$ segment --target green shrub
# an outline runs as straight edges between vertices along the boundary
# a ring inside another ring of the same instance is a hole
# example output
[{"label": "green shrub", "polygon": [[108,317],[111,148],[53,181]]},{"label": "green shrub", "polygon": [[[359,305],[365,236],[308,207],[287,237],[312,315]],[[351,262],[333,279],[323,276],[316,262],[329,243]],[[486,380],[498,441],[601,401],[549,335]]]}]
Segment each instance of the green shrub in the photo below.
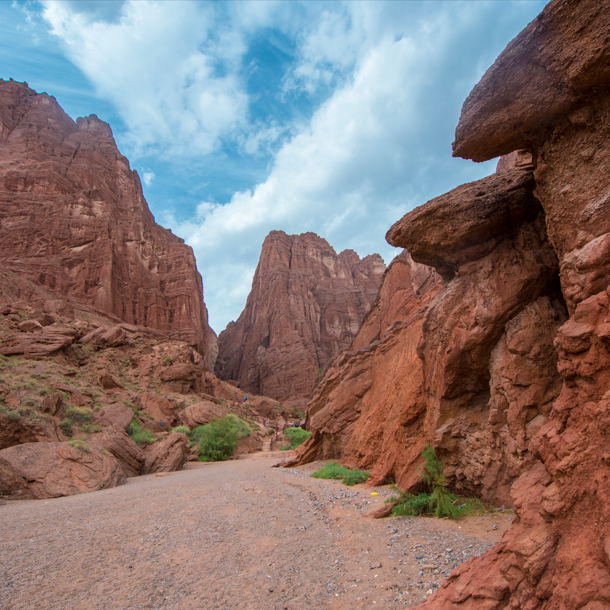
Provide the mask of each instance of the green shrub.
[{"label": "green shrub", "polygon": [[218,418],[213,420],[208,424],[196,428],[191,432],[192,437],[199,440],[198,452],[200,461],[223,461],[232,455],[237,445],[237,441],[242,438],[251,434],[251,430],[248,424],[233,414],[229,414],[223,418]]},{"label": "green shrub", "polygon": [[392,511],[392,516],[414,516],[428,514],[433,514],[438,518],[448,517],[454,519],[462,515],[457,505],[462,501],[459,497],[449,492],[446,488],[446,481],[442,464],[431,445],[427,444],[421,452],[425,462],[420,470],[420,474],[423,480],[432,491],[428,494],[424,493],[414,495],[395,489],[399,492],[399,496],[394,496],[387,501],[396,503]]},{"label": "green shrub", "polygon": [[171,430],[172,433],[180,433],[184,434],[188,437],[190,437],[191,433],[190,429],[186,426],[180,426],[176,427]]},{"label": "green shrub", "polygon": [[148,429],[141,429],[144,427],[135,421],[132,421],[128,427],[127,432],[134,442],[140,446],[153,444],[155,441],[154,435],[152,431]]},{"label": "green shrub", "polygon": [[9,410],[7,413],[9,420],[13,421],[17,421],[21,420],[21,415],[18,410]]},{"label": "green shrub", "polygon": [[287,437],[289,441],[289,449],[295,449],[303,443],[306,439],[310,437],[312,433],[301,428],[287,428],[284,433]]},{"label": "green shrub", "polygon": [[348,468],[342,466],[337,462],[330,462],[310,476],[315,478],[330,479],[341,479],[344,484],[350,486],[368,481],[369,472],[357,469],[351,470]]},{"label": "green shrub", "polygon": [[102,431],[102,427],[101,425],[93,424],[83,424],[79,427],[81,431],[88,434],[97,433]]},{"label": "green shrub", "polygon": [[266,432],[267,435],[270,436],[271,436],[275,434],[274,429],[270,428],[268,428]]},{"label": "green shrub", "polygon": [[67,418],[69,419],[62,420],[58,425],[58,426],[63,433],[67,436],[71,436],[72,434],[72,419]]}]

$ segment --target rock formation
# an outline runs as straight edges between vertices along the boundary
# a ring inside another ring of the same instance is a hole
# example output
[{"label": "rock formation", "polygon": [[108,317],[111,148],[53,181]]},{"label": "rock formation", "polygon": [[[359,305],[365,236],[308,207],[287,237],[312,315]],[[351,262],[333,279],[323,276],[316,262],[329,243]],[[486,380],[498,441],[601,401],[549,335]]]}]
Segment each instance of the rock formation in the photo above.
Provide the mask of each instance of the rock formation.
[{"label": "rock formation", "polygon": [[230,323],[220,335],[216,373],[220,379],[237,381],[240,388],[252,393],[301,404],[311,397],[312,386],[316,377],[334,355],[350,345],[363,317],[375,299],[385,265],[379,255],[370,255],[361,260],[353,250],[346,250],[337,255],[327,241],[312,233],[288,235],[281,231],[272,231],[265,240],[245,308],[237,321]]},{"label": "rock formation", "polygon": [[[128,161],[117,149],[110,127],[94,115],[74,121],[66,115],[53,97],[35,92],[24,83],[0,80],[0,260],[4,267],[72,302],[87,305],[127,323],[155,329],[191,344],[202,354],[209,369],[213,369],[216,353],[216,337],[208,325],[201,280],[191,248],[169,231],[156,224],[144,198],[138,174],[130,169]],[[61,333],[45,330],[43,346],[67,341]],[[14,353],[23,353],[29,347],[12,338],[10,347]]]},{"label": "rock formation", "polygon": [[[301,449],[301,460],[338,457],[349,465],[371,469],[371,484],[395,480],[401,488],[415,490],[421,485],[418,470],[421,451],[426,442],[434,440],[438,454],[445,460],[447,478],[454,489],[479,495],[488,502],[510,505],[509,486],[534,461],[527,449],[529,439],[542,426],[560,387],[552,341],[566,314],[557,293],[557,260],[546,236],[543,211],[533,194],[534,182],[531,171],[509,170],[457,188],[409,213],[388,232],[388,242],[409,250],[393,262],[385,276],[377,300],[349,351],[332,362],[309,407],[308,426],[315,434]],[[527,399],[515,396],[527,386]]]},{"label": "rock formation", "polygon": [[[536,195],[545,211],[549,238],[559,258],[561,285],[571,318],[559,329],[554,342],[563,386],[546,422],[528,444],[536,463],[516,481],[511,491],[518,519],[492,551],[463,565],[424,607],[436,610],[462,607],[585,610],[610,608],[610,481],[608,476],[610,351],[609,339],[610,279],[610,92],[610,5],[596,0],[564,1],[554,0],[507,48],[474,89],[464,105],[454,144],[455,155],[481,160],[519,148],[528,148],[533,154]],[[524,393],[517,384],[513,390],[521,397]]]}]

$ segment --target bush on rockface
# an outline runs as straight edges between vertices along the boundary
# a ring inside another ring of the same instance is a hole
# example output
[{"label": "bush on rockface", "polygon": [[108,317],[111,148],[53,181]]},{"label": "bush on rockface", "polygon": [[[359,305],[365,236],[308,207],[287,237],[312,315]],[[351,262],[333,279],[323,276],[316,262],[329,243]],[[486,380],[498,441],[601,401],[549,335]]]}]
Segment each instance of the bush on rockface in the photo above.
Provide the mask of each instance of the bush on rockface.
[{"label": "bush on rockface", "polygon": [[386,502],[394,502],[395,506],[392,510],[391,516],[415,516],[432,514],[439,518],[448,517],[454,519],[469,513],[463,509],[470,511],[485,509],[481,502],[458,497],[447,490],[443,464],[439,459],[432,446],[427,444],[421,452],[425,462],[420,470],[421,477],[431,490],[431,493],[422,493],[415,495],[393,488],[400,494],[391,498]]},{"label": "bush on rockface", "polygon": [[291,450],[295,449],[303,443],[312,433],[305,430],[301,428],[287,428],[284,433],[290,443],[280,448],[283,450]]},{"label": "bush on rockface", "polygon": [[250,435],[252,431],[248,424],[233,414],[230,414],[222,418],[218,418],[213,420],[208,424],[195,428],[191,433],[194,437],[199,439],[199,445],[198,449],[199,461],[211,462],[212,461],[223,461],[232,455],[237,445],[238,440]]},{"label": "bush on rockface", "polygon": [[153,444],[155,441],[154,435],[152,431],[148,429],[143,429],[142,430],[143,426],[139,424],[134,420],[130,424],[127,430],[128,434],[136,444],[140,446]]}]

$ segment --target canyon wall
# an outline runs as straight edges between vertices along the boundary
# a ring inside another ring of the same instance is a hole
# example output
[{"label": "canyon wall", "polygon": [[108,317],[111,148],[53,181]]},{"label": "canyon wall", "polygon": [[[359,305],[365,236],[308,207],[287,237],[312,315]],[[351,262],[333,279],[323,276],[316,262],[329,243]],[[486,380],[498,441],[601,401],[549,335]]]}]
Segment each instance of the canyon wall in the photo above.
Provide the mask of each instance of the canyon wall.
[{"label": "canyon wall", "polygon": [[510,44],[472,92],[463,107],[454,145],[454,155],[480,160],[526,147],[532,154],[536,184],[535,193],[544,210],[549,238],[559,258],[561,288],[571,317],[557,332],[554,344],[562,385],[547,421],[529,443],[529,450],[536,462],[514,484],[511,491],[518,519],[492,551],[463,565],[424,607],[436,610],[453,608],[599,610],[610,608],[610,482],[608,471],[610,436],[610,132],[610,4],[593,0],[554,1]]},{"label": "canyon wall", "polygon": [[0,260],[5,268],[75,303],[87,305],[130,324],[156,329],[192,345],[202,354],[208,367],[213,370],[217,349],[215,335],[208,325],[201,278],[197,270],[192,249],[169,231],[156,224],[144,198],[139,177],[117,148],[110,127],[94,115],[74,121],[66,115],[53,97],[33,91],[24,83],[0,80]]},{"label": "canyon wall", "polygon": [[371,255],[361,260],[353,250],[345,250],[338,255],[327,241],[312,233],[289,235],[281,231],[272,231],[265,239],[245,309],[236,322],[231,322],[219,336],[219,350],[215,374],[223,380],[236,380],[242,390],[302,405],[311,397],[312,387],[318,375],[333,356],[350,345],[364,316],[376,297],[385,265],[379,254]]},{"label": "canyon wall", "polygon": [[[488,610],[610,610],[610,358],[610,30],[610,4],[597,0],[553,0],[498,58],[466,100],[456,132],[454,155],[482,162],[502,154],[496,175],[458,188],[405,215],[387,234],[389,243],[406,248],[414,261],[432,266],[442,281],[426,302],[414,305],[408,278],[398,280],[405,291],[400,302],[414,307],[407,325],[392,309],[393,323],[379,341],[372,331],[331,363],[310,404],[307,424],[314,434],[298,449],[294,464],[324,457],[340,457],[345,464],[372,468],[372,483],[394,478],[403,489],[418,490],[418,452],[426,441],[432,443],[445,463],[451,489],[476,493],[490,502],[512,504],[516,517],[498,545],[491,551],[460,566],[422,607],[437,610],[481,608]],[[385,282],[393,282],[392,265],[379,292],[386,292]],[[395,375],[378,379],[389,366]]]}]

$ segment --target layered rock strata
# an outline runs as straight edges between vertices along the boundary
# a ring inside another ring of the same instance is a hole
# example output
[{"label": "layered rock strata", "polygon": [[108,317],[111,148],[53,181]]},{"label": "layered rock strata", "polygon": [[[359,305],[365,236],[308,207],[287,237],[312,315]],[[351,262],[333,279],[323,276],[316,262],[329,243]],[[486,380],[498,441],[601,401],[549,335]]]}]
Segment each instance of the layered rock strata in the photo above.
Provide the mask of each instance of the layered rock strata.
[{"label": "layered rock strata", "polygon": [[[169,231],[156,224],[144,198],[138,174],[130,169],[128,160],[118,151],[110,127],[94,115],[74,121],[66,115],[54,98],[29,89],[27,84],[0,80],[0,260],[4,268],[14,271],[24,278],[76,303],[88,305],[121,321],[154,329],[191,344],[204,356],[208,368],[213,369],[216,353],[216,337],[208,325],[201,280],[191,248]],[[48,336],[47,342],[65,341],[63,337]]]},{"label": "layered rock strata", "polygon": [[312,386],[319,373],[333,356],[350,345],[364,316],[376,297],[385,265],[380,255],[370,255],[361,260],[353,250],[346,250],[337,255],[327,241],[312,233],[289,235],[281,231],[272,231],[265,240],[245,308],[237,321],[231,323],[219,336],[219,352],[215,371],[220,379],[237,381],[241,389],[280,400],[303,403],[311,397]]}]

